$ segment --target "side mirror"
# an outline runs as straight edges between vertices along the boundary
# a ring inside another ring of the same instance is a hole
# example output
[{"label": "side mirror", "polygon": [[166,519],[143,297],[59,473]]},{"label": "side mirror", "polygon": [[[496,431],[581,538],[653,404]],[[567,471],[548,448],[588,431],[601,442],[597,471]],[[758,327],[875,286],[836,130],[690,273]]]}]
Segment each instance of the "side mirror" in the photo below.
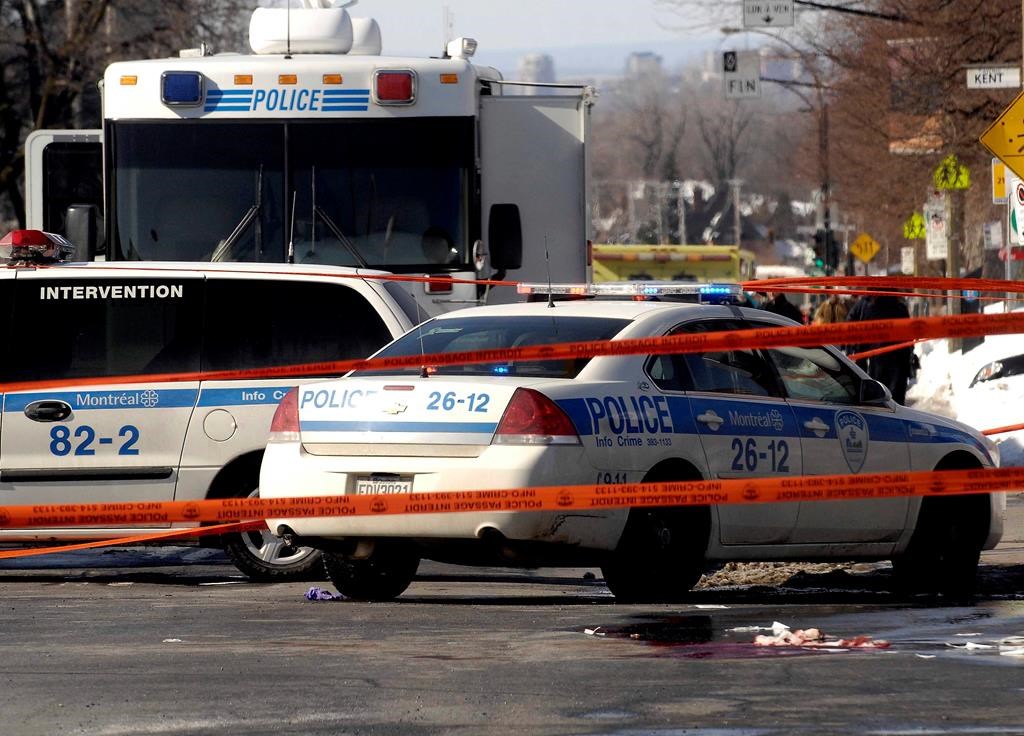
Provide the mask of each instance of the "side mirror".
[{"label": "side mirror", "polygon": [[73,261],[90,261],[94,259],[102,244],[103,218],[96,204],[72,204],[66,209],[65,224],[65,232],[67,239],[75,246]]},{"label": "side mirror", "polygon": [[488,248],[492,268],[502,273],[502,279],[506,270],[522,268],[522,230],[519,209],[516,204],[493,204],[490,210],[488,230]]},{"label": "side mirror", "polygon": [[860,382],[858,400],[860,404],[871,405],[885,404],[892,398],[888,388],[876,380],[870,379],[865,379]]}]

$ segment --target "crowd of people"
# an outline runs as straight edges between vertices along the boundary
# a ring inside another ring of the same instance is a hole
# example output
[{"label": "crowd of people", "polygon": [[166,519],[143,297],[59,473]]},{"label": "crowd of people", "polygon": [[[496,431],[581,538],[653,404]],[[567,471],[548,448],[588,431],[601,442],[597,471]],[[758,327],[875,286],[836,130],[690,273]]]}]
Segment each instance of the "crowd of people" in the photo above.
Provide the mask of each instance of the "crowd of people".
[{"label": "crowd of people", "polygon": [[[837,294],[831,294],[814,309],[805,313],[796,305],[789,301],[785,292],[765,292],[759,294],[761,300],[758,306],[764,310],[784,316],[804,324],[826,324],[830,323],[909,318],[909,310],[904,300],[898,296],[882,293],[863,296],[851,303]],[[857,361],[859,366],[873,378],[888,387],[894,399],[901,404],[905,403],[907,388],[912,375],[915,358],[913,348],[905,347]],[[861,353],[884,347],[887,343],[853,345],[846,349],[848,353]]]}]

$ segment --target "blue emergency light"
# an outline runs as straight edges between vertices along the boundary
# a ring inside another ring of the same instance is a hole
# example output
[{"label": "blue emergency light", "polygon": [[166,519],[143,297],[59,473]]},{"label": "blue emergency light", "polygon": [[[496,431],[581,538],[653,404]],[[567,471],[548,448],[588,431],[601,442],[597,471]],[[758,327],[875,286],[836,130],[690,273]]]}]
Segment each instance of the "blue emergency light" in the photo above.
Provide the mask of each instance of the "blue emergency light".
[{"label": "blue emergency light", "polygon": [[164,104],[170,106],[197,106],[203,103],[204,89],[204,82],[202,74],[198,72],[178,71],[169,71],[163,73],[161,77],[161,99]]}]

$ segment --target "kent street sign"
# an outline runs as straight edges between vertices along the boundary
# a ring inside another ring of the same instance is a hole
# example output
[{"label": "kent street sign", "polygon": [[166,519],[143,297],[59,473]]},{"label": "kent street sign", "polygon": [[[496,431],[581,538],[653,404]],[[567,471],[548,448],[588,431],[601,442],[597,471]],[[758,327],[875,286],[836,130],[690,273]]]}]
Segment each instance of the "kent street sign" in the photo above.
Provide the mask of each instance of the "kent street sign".
[{"label": "kent street sign", "polygon": [[1020,88],[1021,76],[1019,66],[970,66],[966,70],[967,89],[987,89]]}]

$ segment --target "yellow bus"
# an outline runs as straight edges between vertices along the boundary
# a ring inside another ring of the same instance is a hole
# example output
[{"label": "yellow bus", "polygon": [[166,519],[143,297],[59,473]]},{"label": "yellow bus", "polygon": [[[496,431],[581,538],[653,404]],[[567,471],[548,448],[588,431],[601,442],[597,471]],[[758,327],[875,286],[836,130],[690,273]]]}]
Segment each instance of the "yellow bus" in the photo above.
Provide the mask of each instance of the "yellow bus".
[{"label": "yellow bus", "polygon": [[593,281],[598,282],[647,280],[666,281],[670,280],[700,282],[739,282],[753,280],[755,271],[755,257],[753,253],[734,245],[644,245],[622,244],[593,244]]}]

